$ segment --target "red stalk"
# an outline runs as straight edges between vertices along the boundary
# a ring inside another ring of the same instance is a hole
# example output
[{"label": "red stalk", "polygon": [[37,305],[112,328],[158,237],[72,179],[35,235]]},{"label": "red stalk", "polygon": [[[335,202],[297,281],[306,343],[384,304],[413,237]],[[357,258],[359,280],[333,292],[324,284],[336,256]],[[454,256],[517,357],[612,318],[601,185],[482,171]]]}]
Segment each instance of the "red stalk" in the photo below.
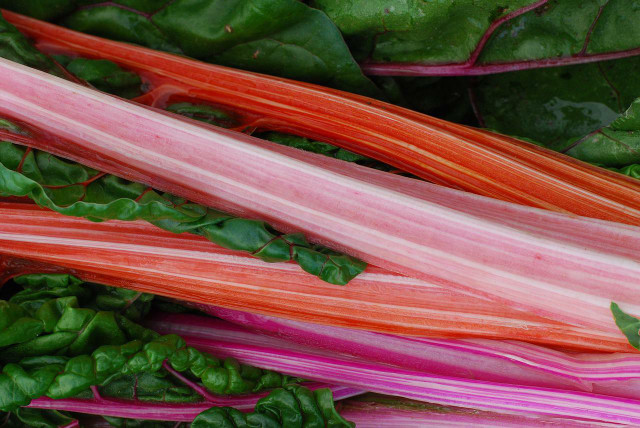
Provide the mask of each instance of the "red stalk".
[{"label": "red stalk", "polygon": [[265,263],[250,256],[217,247],[203,238],[187,234],[177,235],[162,231],[146,223],[114,221],[99,223],[64,216],[40,209],[33,205],[0,204],[0,253],[14,257],[0,257],[0,284],[15,275],[42,272],[64,272],[73,274],[85,280],[178,298],[291,319],[390,333],[443,337],[475,337],[515,339],[571,348],[605,351],[630,351],[630,347],[621,332],[578,328],[551,321],[482,299],[440,287],[432,283],[405,277],[371,266],[346,287],[328,287],[326,283],[305,273],[295,264]]},{"label": "red stalk", "polygon": [[136,100],[152,106],[163,107],[168,101],[190,99],[224,106],[243,117],[246,126],[256,126],[262,129],[283,130],[337,144],[345,148],[367,155],[434,182],[505,200],[543,208],[633,224],[640,224],[640,187],[635,180],[597,168],[525,142],[447,122],[371,99],[316,86],[202,63],[173,55],[90,36],[8,12],[2,12],[8,20],[35,40],[39,48],[48,52],[63,52],[112,60],[127,68],[142,74],[151,83],[152,91]]}]

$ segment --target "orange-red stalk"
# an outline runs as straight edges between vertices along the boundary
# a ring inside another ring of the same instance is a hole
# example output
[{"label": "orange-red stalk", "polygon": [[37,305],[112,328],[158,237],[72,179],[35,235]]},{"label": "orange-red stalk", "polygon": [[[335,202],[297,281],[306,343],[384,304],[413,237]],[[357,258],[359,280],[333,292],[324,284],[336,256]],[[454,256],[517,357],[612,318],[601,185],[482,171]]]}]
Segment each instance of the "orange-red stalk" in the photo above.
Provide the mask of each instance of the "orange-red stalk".
[{"label": "orange-red stalk", "polygon": [[522,340],[560,347],[597,351],[630,351],[630,347],[621,333],[604,332],[570,326],[518,311],[502,305],[415,279],[406,277],[371,266],[346,287],[331,286],[304,272],[296,264],[266,263],[245,254],[219,248],[204,238],[188,234],[178,235],[163,231],[146,223],[114,221],[95,223],[41,209],[31,204],[0,203],[0,254],[0,284],[16,275],[37,272],[68,272],[89,281],[124,287],[180,299],[288,318],[388,333],[446,337],[478,337]]}]

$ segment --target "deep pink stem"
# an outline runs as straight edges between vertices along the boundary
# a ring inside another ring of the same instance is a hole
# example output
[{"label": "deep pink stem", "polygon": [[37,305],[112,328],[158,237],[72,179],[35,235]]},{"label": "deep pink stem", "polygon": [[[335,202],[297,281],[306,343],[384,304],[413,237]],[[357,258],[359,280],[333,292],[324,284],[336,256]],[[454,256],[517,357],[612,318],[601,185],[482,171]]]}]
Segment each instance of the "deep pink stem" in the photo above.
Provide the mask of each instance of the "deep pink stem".
[{"label": "deep pink stem", "polygon": [[580,64],[617,59],[640,55],[640,47],[628,50],[598,54],[534,60],[528,61],[521,61],[493,64],[469,65],[468,63],[454,64],[395,63],[365,63],[361,65],[364,72],[370,75],[393,76],[464,76],[483,75],[522,70]]},{"label": "deep pink stem", "polygon": [[[233,407],[242,411],[251,411],[259,399],[269,394],[268,392],[239,396],[212,396],[212,400],[195,403],[157,403],[132,400],[124,400],[108,398],[97,399],[80,399],[72,398],[55,400],[47,397],[43,397],[33,400],[27,407],[31,408],[48,409],[72,412],[134,419],[157,420],[181,422],[190,422],[201,412],[212,407]],[[320,388],[330,387],[336,401],[362,394],[365,392],[354,388],[338,386],[330,386],[320,383],[310,383],[305,386],[313,390]]]},{"label": "deep pink stem", "polygon": [[195,382],[192,381],[184,376],[179,372],[173,369],[170,364],[166,361],[163,362],[163,367],[170,373],[175,377],[188,386],[208,401],[215,401],[216,396],[210,393],[203,387]]},{"label": "deep pink stem", "polygon": [[96,401],[101,401],[102,399],[101,395],[99,392],[98,387],[94,385],[95,386],[91,386],[90,388]]},{"label": "deep pink stem", "polygon": [[467,64],[471,65],[475,64],[477,60],[489,39],[498,27],[504,23],[534,9],[547,3],[550,0],[538,0],[538,1],[507,14],[496,20],[489,26],[469,58],[466,62]]}]

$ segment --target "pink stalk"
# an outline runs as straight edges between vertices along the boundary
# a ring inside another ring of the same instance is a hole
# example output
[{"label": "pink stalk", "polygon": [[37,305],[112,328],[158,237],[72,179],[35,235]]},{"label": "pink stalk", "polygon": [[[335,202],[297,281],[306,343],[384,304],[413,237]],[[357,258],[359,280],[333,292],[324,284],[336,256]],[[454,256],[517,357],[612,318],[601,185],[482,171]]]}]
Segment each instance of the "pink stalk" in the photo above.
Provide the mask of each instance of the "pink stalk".
[{"label": "pink stalk", "polygon": [[[56,400],[46,397],[35,399],[26,407],[42,409],[52,409],[64,411],[126,418],[151,420],[191,422],[199,413],[212,407],[232,407],[244,411],[252,411],[257,401],[268,394],[267,392],[242,396],[224,396],[214,397],[214,399],[196,403],[156,403],[108,398],[92,399],[79,399],[73,398]],[[362,391],[350,387],[330,386],[336,401],[362,394]],[[306,386],[313,390],[329,386],[325,384],[314,383]]]},{"label": "pink stalk", "polygon": [[405,277],[371,266],[346,287],[332,287],[304,272],[296,264],[266,263],[244,254],[222,249],[195,235],[167,233],[146,223],[113,221],[100,223],[64,216],[29,205],[0,204],[0,252],[11,257],[0,257],[1,274],[0,283],[13,276],[31,272],[68,272],[89,281],[134,289],[180,299],[319,323],[385,332],[427,336],[510,338],[552,344],[557,346],[608,351],[632,349],[619,331],[606,332],[564,325],[465,294],[445,289],[432,283]]},{"label": "pink stalk", "polygon": [[491,428],[498,427],[507,428],[562,427],[620,427],[621,425],[587,420],[529,415],[514,415],[480,411],[466,408],[429,405],[419,406],[411,402],[407,405],[387,405],[383,399],[380,403],[373,401],[367,402],[356,400],[348,400],[341,408],[340,412],[346,419],[356,423],[357,428],[406,428],[427,427],[431,428],[450,427],[458,427]]},{"label": "pink stalk", "polygon": [[218,308],[199,305],[198,308],[210,314],[259,331],[260,334],[218,320],[192,315],[161,314],[152,318],[149,325],[154,329],[165,334],[172,333],[204,340],[215,340],[255,346],[276,348],[325,356],[339,353],[356,357],[363,360],[394,365],[406,369],[444,376],[504,383],[591,392],[640,400],[640,354],[571,354],[521,342],[473,339],[459,340],[403,337],[342,328],[316,325]]},{"label": "pink stalk", "polygon": [[[49,131],[53,136],[38,147],[104,171],[138,181],[210,206],[264,218],[284,230],[301,230],[316,240],[387,269],[479,295],[556,320],[612,332],[617,330],[609,312],[609,302],[614,299],[628,312],[640,315],[640,228],[528,208],[514,208],[511,204],[449,190],[445,192],[457,201],[454,207],[441,200],[444,190],[436,186],[299,151],[222,129],[205,129],[187,120],[174,118],[5,60],[1,60],[0,112]],[[524,223],[504,213],[524,209]],[[487,212],[478,216],[470,206],[478,202]],[[553,229],[564,231],[553,236]]]},{"label": "pink stalk", "polygon": [[[339,406],[339,411],[346,419],[355,423],[358,428],[406,428],[427,427],[431,428],[454,427],[494,428],[498,426],[505,428],[532,428],[543,427],[566,428],[601,427],[621,427],[625,425],[568,418],[547,417],[535,415],[514,415],[480,411],[472,409],[456,407],[448,407],[411,402],[404,405],[400,404],[388,405],[386,397],[376,397],[367,403],[357,400],[349,400],[342,402]],[[92,428],[112,428],[104,419],[87,420],[83,418],[83,423]]]},{"label": "pink stalk", "polygon": [[383,394],[399,396],[420,401],[514,414],[536,414],[584,419],[617,423],[640,424],[640,400],[636,400],[579,392],[449,377],[402,369],[387,365],[361,361],[337,355],[318,355],[274,348],[205,339],[186,336],[185,340],[192,346],[219,356],[231,356],[245,363],[306,378],[334,382],[353,387]]}]

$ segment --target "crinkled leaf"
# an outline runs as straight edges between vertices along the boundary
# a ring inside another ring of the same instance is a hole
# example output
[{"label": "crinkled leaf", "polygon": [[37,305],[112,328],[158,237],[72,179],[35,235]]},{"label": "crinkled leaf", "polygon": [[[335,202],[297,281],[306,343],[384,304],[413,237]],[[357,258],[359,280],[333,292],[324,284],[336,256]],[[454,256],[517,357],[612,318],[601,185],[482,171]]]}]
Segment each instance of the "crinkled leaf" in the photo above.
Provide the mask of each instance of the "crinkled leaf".
[{"label": "crinkled leaf", "polygon": [[628,176],[634,178],[640,179],[640,164],[631,164],[633,165],[629,165],[622,168],[608,168],[616,172],[618,172]]},{"label": "crinkled leaf", "polygon": [[640,320],[622,311],[616,303],[612,302],[610,308],[617,326],[625,335],[632,346],[639,350],[640,350]]},{"label": "crinkled leaf", "polygon": [[136,399],[141,401],[164,402],[178,403],[185,402],[196,402],[202,400],[202,397],[194,391],[163,371],[159,371],[154,373],[148,373],[144,372],[135,374],[121,375],[114,378],[107,384],[99,388],[99,391],[102,396],[124,399]]},{"label": "crinkled leaf", "polygon": [[[201,380],[211,392],[221,394],[242,394],[262,390],[265,383],[260,380],[264,376],[272,377],[274,373],[255,369],[250,370],[261,374],[258,378],[246,379],[242,377],[246,370],[233,359],[220,360],[186,346],[184,340],[174,334],[156,338],[146,343],[138,340],[119,345],[102,345],[90,354],[79,355],[69,359],[61,357],[31,357],[16,363],[5,364],[0,379],[0,411],[12,411],[21,406],[27,405],[31,400],[44,395],[56,399],[73,397],[85,391],[92,386],[103,385],[107,393],[117,396],[126,396],[131,390],[131,381],[142,379],[145,383],[139,393],[149,392],[146,398],[151,400],[160,398],[160,390],[146,391],[152,388],[164,387],[171,395],[162,395],[162,400],[174,399],[178,402],[191,401],[193,395],[178,387],[173,387],[161,382],[151,383],[152,379],[141,375],[145,374],[150,375],[163,371],[163,363],[168,360],[174,370],[187,372]],[[279,375],[280,381],[277,386],[288,385],[292,378]]]},{"label": "crinkled leaf", "polygon": [[[31,400],[45,395],[51,398],[92,398],[91,386],[98,386],[100,394],[113,398],[176,403],[201,401],[202,397],[178,376],[174,376],[177,371],[195,382],[199,381],[214,394],[243,394],[281,387],[291,388],[304,380],[241,364],[232,357],[222,360],[187,346],[184,340],[176,335],[162,336],[137,324],[119,313],[78,306],[78,293],[91,305],[96,304],[95,296],[128,296],[103,290],[111,287],[83,283],[72,275],[50,274],[29,274],[14,278],[14,282],[24,288],[11,296],[21,304],[0,300],[0,337],[4,330],[20,333],[23,337],[13,334],[0,354],[0,360],[4,363],[0,377],[0,411],[10,412],[29,404]],[[19,324],[25,319],[33,321],[39,328],[34,337],[23,332]],[[41,303],[32,305],[30,297]],[[64,289],[69,291],[68,295],[61,296]],[[117,309],[120,301],[116,297]]]},{"label": "crinkled leaf", "polygon": [[330,390],[322,389],[313,392],[301,386],[290,386],[272,391],[267,397],[260,399],[256,405],[253,413],[245,414],[233,408],[214,408],[204,411],[195,418],[192,424],[192,428],[218,427],[223,428],[247,428],[251,427],[272,428],[319,428],[332,427],[351,428],[355,425],[341,417],[335,409],[332,395]]},{"label": "crinkled leaf", "polygon": [[0,0],[0,6],[44,19],[54,20],[73,29],[109,38],[134,43],[155,49],[186,55],[209,62],[322,84],[369,95],[379,94],[375,86],[364,76],[335,25],[324,13],[296,0],[175,0],[141,1],[132,0],[111,2],[59,0],[55,11],[49,11],[38,5],[42,0]]},{"label": "crinkled leaf", "polygon": [[0,356],[0,360],[7,361],[17,361],[27,356],[35,356],[56,354],[74,356],[91,352],[99,346],[105,344],[122,344],[131,339],[121,327],[116,319],[116,313],[105,311],[96,311],[92,309],[78,307],[78,299],[74,296],[51,299],[38,309],[32,316],[34,322],[40,322],[42,334],[30,340],[21,342],[4,349]]},{"label": "crinkled leaf", "polygon": [[113,219],[124,220],[143,220],[174,233],[188,232],[200,235],[225,248],[247,252],[268,262],[296,261],[304,270],[330,283],[344,285],[365,269],[366,264],[354,258],[312,245],[300,234],[280,234],[264,222],[260,221],[235,217],[225,213],[197,205],[168,194],[161,194],[143,185],[129,182],[108,174],[102,174],[94,170],[38,150],[28,150],[24,147],[7,142],[0,142],[0,195],[11,196],[28,196],[40,205],[66,215],[87,218],[94,221]]},{"label": "crinkled leaf", "polygon": [[[24,289],[12,295],[10,301],[21,306],[31,313],[35,313],[42,305],[54,298],[61,297],[75,296],[82,306],[99,311],[113,311],[129,320],[136,322],[142,320],[150,310],[154,295],[121,288],[109,287],[98,284],[87,284],[72,275],[64,274],[28,274],[13,278],[14,282],[22,286]],[[119,323],[121,318],[117,318]]]},{"label": "crinkled leaf", "polygon": [[31,341],[44,331],[44,324],[39,320],[32,318],[29,313],[20,306],[14,303],[0,300],[0,349],[8,346]]}]

